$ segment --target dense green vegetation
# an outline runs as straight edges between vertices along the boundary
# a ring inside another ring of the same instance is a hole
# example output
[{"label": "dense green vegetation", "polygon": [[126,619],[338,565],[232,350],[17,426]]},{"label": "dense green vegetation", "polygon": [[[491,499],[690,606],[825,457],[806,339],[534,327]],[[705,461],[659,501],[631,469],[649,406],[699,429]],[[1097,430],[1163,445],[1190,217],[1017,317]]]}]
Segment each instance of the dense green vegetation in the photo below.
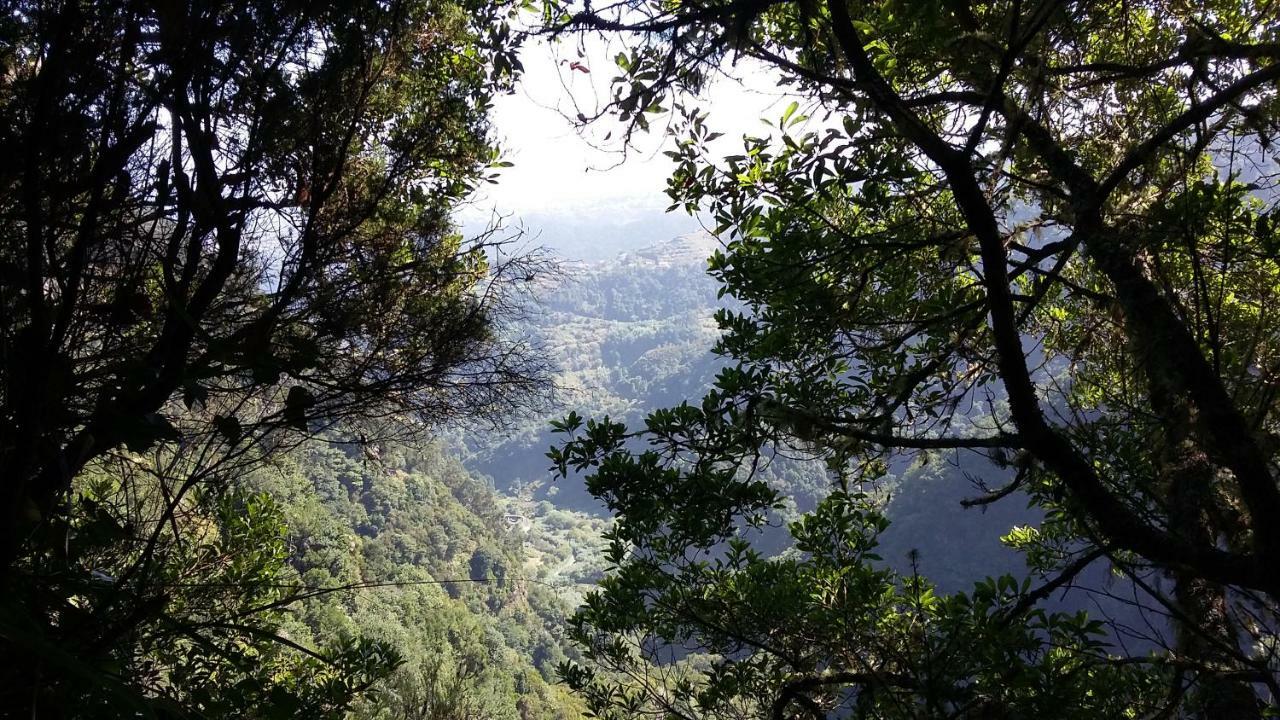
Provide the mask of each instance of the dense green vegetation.
[{"label": "dense green vegetation", "polygon": [[[157,618],[139,618],[129,632],[131,641],[111,653],[128,685],[80,671],[78,679],[87,686],[67,685],[42,700],[58,708],[77,693],[88,714],[170,712],[208,716],[236,716],[251,708],[258,717],[333,716],[396,718],[578,718],[577,702],[551,683],[553,666],[568,656],[562,630],[572,578],[537,571],[536,558],[571,547],[556,531],[509,523],[507,504],[433,444],[410,450],[394,445],[361,445],[318,439],[278,456],[221,496],[187,504],[174,518],[182,542],[161,542],[151,551],[163,610]],[[148,511],[163,506],[160,498],[141,501],[123,496],[150,485],[137,468],[151,469],[145,457],[132,456],[129,467],[94,467],[77,489],[85,520],[75,528],[73,552],[93,564],[99,594],[124,583],[142,543],[131,538],[133,526],[149,526]],[[127,688],[139,685],[154,696],[146,702]],[[84,618],[105,616],[86,603]],[[542,546],[541,552],[525,552],[526,541]],[[580,529],[573,517],[562,529]],[[59,652],[54,661],[75,663]]]},{"label": "dense green vegetation", "polygon": [[[29,718],[719,719],[1126,717],[1260,720],[1280,713],[1280,321],[1280,171],[1280,24],[1270,2],[633,0],[604,5],[566,0],[16,2],[0,18],[0,425],[0,715]],[[610,123],[623,144],[664,127],[673,216],[642,225],[621,209],[598,222],[552,221],[547,244],[585,262],[558,264],[487,227],[462,234],[454,218],[505,163],[489,123],[495,95],[514,89],[524,42],[583,43],[561,69],[595,90],[603,69],[582,64],[608,44],[617,68],[608,96],[577,104],[580,123]],[[794,99],[761,133],[725,139],[700,97],[714,77],[766,73]]]},{"label": "dense green vegetation", "polygon": [[490,176],[499,158],[488,127],[491,98],[509,87],[518,65],[509,20],[516,6],[485,1],[301,2],[197,2],[12,2],[0,14],[0,372],[0,584],[0,706],[20,715],[339,715],[396,662],[385,645],[327,643],[331,651],[313,653],[276,632],[288,601],[280,504],[244,493],[241,480],[250,470],[336,422],[355,435],[422,435],[428,424],[465,417],[497,417],[529,404],[541,382],[540,366],[509,327],[522,289],[539,276],[543,265],[527,256],[493,263],[487,237],[464,242],[450,218],[457,204]]},{"label": "dense green vegetation", "polygon": [[[730,362],[706,397],[627,423],[569,415],[557,428],[569,437],[551,452],[562,476],[585,470],[587,487],[617,515],[610,556],[617,566],[576,618],[574,633],[593,663],[565,670],[598,714],[736,717],[984,717],[1142,715],[1254,718],[1275,712],[1280,491],[1275,472],[1276,175],[1271,167],[1280,70],[1274,9],[1262,3],[778,2],[644,2],[598,7],[550,1],[543,7],[553,35],[602,33],[621,45],[610,110],[633,133],[675,118],[671,201],[711,219],[726,245],[709,270],[741,306],[720,311],[718,351]],[[1044,518],[1005,537],[1026,556],[1039,587],[1009,577],[942,600],[924,602],[916,575],[880,576],[872,548],[882,528],[856,489],[901,484],[905,459],[985,456],[981,505],[1031,499]],[[1061,623],[1041,605],[1056,589],[1077,583],[1092,565],[1112,569],[1172,631],[1153,646],[1107,645],[1100,625]],[[720,71],[742,61],[775,72],[797,97],[764,133],[725,156],[714,115],[688,99]],[[799,558],[753,556],[741,539],[777,509],[780,491],[756,473],[760,459],[795,450],[823,459],[839,495],[789,527]],[[644,659],[662,664],[665,648],[710,655],[698,670],[644,671]],[[1019,636],[986,633],[1019,624]],[[1153,708],[1153,687],[1168,688]]]},{"label": "dense green vegetation", "polygon": [[526,529],[505,519],[509,512],[497,496],[434,446],[365,448],[311,443],[258,472],[251,485],[270,495],[281,508],[287,530],[288,562],[302,591],[282,629],[293,641],[320,648],[350,638],[386,643],[402,662],[354,708],[355,716],[420,720],[454,718],[542,720],[578,717],[576,702],[562,686],[552,686],[554,666],[566,658],[562,627],[568,607],[558,592],[558,583],[542,580],[526,565]]},{"label": "dense green vegetation", "polygon": [[698,394],[709,385],[720,363],[710,351],[716,334],[712,315],[717,304],[715,283],[705,274],[705,262],[716,243],[706,235],[694,234],[620,254],[606,261],[570,264],[564,280],[540,298],[534,341],[544,349],[554,370],[552,392],[557,406],[546,413],[528,416],[521,424],[491,433],[468,433],[459,440],[469,449],[468,466],[491,476],[499,489],[525,488],[565,509],[600,510],[577,483],[550,484],[545,453],[553,438],[547,420],[574,406],[598,413],[638,418],[646,411]]}]

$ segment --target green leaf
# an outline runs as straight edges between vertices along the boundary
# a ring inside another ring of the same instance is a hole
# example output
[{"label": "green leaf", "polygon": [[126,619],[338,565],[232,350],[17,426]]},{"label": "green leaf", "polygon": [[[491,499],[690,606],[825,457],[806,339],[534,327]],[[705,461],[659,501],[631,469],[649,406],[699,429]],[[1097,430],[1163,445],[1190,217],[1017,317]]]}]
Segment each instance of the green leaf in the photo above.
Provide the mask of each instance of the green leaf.
[{"label": "green leaf", "polygon": [[784,126],[788,124],[788,120],[795,114],[799,107],[799,101],[792,101],[782,113],[780,125]]}]

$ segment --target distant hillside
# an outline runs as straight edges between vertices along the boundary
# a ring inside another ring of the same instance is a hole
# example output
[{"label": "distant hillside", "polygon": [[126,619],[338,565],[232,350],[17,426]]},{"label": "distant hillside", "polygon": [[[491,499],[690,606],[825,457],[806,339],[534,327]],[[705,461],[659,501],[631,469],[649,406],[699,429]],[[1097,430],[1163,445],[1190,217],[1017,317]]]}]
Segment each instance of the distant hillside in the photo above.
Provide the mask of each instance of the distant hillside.
[{"label": "distant hillside", "polygon": [[[555,439],[547,423],[573,409],[583,416],[608,416],[636,424],[652,409],[700,399],[725,361],[709,352],[719,335],[712,313],[730,300],[717,298],[718,284],[706,274],[706,260],[719,244],[707,233],[690,233],[618,254],[607,260],[576,263],[568,280],[546,297],[536,333],[558,368],[556,408],[543,417],[527,419],[500,433],[473,433],[459,440],[468,467],[491,478],[498,490],[524,498],[532,517],[543,517],[551,511],[602,515],[603,509],[577,480],[550,481],[545,451]],[[905,459],[896,464],[898,477],[881,489],[891,516],[899,519],[884,536],[884,558],[896,566],[906,567],[908,552],[917,549],[920,567],[947,589],[959,589],[986,574],[1021,571],[1021,558],[997,541],[1012,525],[1037,519],[1017,498],[988,510],[964,510],[958,501],[979,493],[970,478],[980,478],[997,487],[1005,473],[971,454],[955,461],[937,457],[924,467]],[[829,487],[825,472],[816,464],[783,460],[767,465],[763,476],[793,499],[795,512],[807,510]],[[789,512],[756,541],[766,549],[780,549],[786,535],[781,526]]]},{"label": "distant hillside", "polygon": [[604,265],[640,268],[649,267],[655,269],[704,266],[708,259],[720,246],[720,242],[707,232],[693,232],[637,249],[631,252],[622,252],[611,262]]},{"label": "distant hillside", "polygon": [[422,447],[330,445],[317,440],[300,448],[251,478],[256,489],[268,491],[284,511],[289,533],[289,561],[304,586],[315,589],[295,607],[293,622],[284,629],[293,640],[314,646],[359,636],[391,643],[403,659],[401,667],[358,705],[353,717],[428,720],[435,718],[484,718],[488,720],[572,720],[579,717],[579,701],[556,683],[553,667],[574,651],[559,640],[568,606],[527,567],[527,558],[566,553],[554,536],[540,538],[537,548],[525,551],[526,533],[509,522],[506,503],[433,444]]},{"label": "distant hillside", "polygon": [[[620,253],[646,248],[670,238],[695,232],[699,229],[698,221],[686,215],[677,213],[638,212],[633,209],[619,212],[589,212],[574,216],[559,214],[524,214],[514,227],[522,229],[532,243],[546,247],[560,257],[573,261],[599,262],[612,260]],[[468,223],[463,227],[464,235],[477,236],[485,228],[480,223]]]},{"label": "distant hillside", "polygon": [[547,421],[571,411],[638,421],[646,411],[700,396],[723,362],[709,351],[718,335],[712,315],[718,306],[716,283],[705,273],[706,261],[717,242],[705,233],[691,233],[616,255],[612,259],[571,263],[565,282],[544,297],[535,335],[558,369],[553,410],[543,417],[529,418],[499,433],[471,433],[459,439],[468,467],[491,477],[498,490],[525,494],[532,499],[552,499],[559,508],[598,511],[602,510],[580,485],[549,485],[545,452],[553,440]]}]

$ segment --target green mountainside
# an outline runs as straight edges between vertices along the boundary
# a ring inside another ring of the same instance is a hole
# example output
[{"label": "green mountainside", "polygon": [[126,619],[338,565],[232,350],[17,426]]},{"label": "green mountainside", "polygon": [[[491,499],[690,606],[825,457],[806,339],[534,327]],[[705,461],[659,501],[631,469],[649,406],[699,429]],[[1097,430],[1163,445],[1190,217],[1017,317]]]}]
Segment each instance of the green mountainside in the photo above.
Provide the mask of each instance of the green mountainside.
[{"label": "green mountainside", "polygon": [[569,264],[566,279],[541,298],[542,310],[534,334],[556,368],[553,408],[543,416],[528,417],[502,431],[472,433],[456,438],[469,468],[489,476],[498,489],[553,501],[558,508],[599,512],[603,509],[581,486],[550,485],[546,452],[553,440],[548,421],[576,408],[580,413],[638,420],[646,410],[698,397],[721,365],[710,351],[718,335],[712,315],[718,304],[715,283],[705,274],[705,258],[712,252],[715,240],[699,232],[599,261],[580,261]]},{"label": "green mountainside", "polygon": [[[293,568],[312,596],[299,603],[286,631],[291,640],[314,648],[355,636],[388,643],[403,657],[399,669],[356,707],[356,717],[427,719],[463,718],[549,720],[579,717],[578,702],[554,682],[553,667],[569,653],[558,633],[569,607],[553,589],[525,569],[527,559],[545,556],[563,543],[514,524],[501,499],[435,445],[414,449],[392,446],[327,445],[314,441],[252,478],[257,490],[270,492],[285,513]],[[526,534],[543,549],[526,551]]]},{"label": "green mountainside", "polygon": [[[546,296],[537,335],[558,369],[556,405],[546,416],[530,418],[503,432],[473,434],[460,439],[467,467],[490,477],[497,489],[541,501],[537,506],[582,518],[607,512],[579,481],[549,479],[547,449],[556,439],[548,422],[573,410],[586,417],[608,416],[634,425],[650,410],[699,400],[725,362],[711,351],[720,334],[713,316],[718,308],[733,307],[731,298],[718,298],[718,284],[706,273],[707,259],[719,245],[707,233],[692,233],[640,248],[629,247],[609,260],[581,262],[572,267],[569,279]],[[982,493],[976,482],[1000,487],[1009,473],[976,456],[898,457],[891,481],[876,489],[894,523],[882,538],[885,559],[905,567],[911,554],[923,572],[947,589],[963,589],[988,574],[1021,571],[1022,559],[999,543],[999,537],[1016,524],[1034,521],[1036,516],[1015,500],[984,510],[963,508],[959,501]],[[807,511],[830,490],[830,481],[821,465],[778,456],[757,471],[793,501],[796,510]],[[788,538],[781,527],[794,515],[786,511],[754,539],[764,550],[779,551]]]},{"label": "green mountainside", "polygon": [[[357,717],[421,719],[468,718],[536,720],[578,717],[583,705],[556,681],[554,667],[577,653],[563,638],[565,619],[605,569],[601,537],[611,523],[583,488],[547,484],[548,416],[520,418],[508,430],[448,436],[447,442],[417,446],[313,440],[252,475],[249,490],[270,493],[287,528],[288,563],[304,591],[282,631],[290,641],[319,650],[357,639],[386,643],[400,655],[402,664],[355,707]],[[719,367],[710,350],[717,334],[711,315],[717,303],[715,287],[702,269],[713,242],[706,235],[691,235],[575,267],[570,279],[544,300],[539,339],[557,367],[557,412],[575,408],[635,418],[648,409],[699,395]],[[466,466],[454,456],[465,447]]]},{"label": "green mountainside", "polygon": [[[270,492],[283,509],[290,536],[291,564],[306,587],[336,588],[303,601],[287,629],[303,645],[357,637],[386,642],[403,654],[403,665],[356,709],[363,718],[571,718],[582,709],[558,682],[554,667],[577,651],[564,640],[564,621],[607,568],[601,537],[612,520],[577,477],[552,481],[545,452],[555,440],[548,422],[570,411],[637,422],[647,411],[698,399],[724,364],[711,350],[719,334],[713,315],[725,303],[704,266],[716,243],[706,234],[693,234],[574,266],[569,279],[545,297],[536,336],[557,368],[555,407],[545,415],[515,419],[508,428],[448,433],[440,443],[411,448],[396,445],[308,444],[254,477],[255,489]],[[967,589],[987,575],[1022,572],[1022,560],[998,540],[1014,526],[1039,520],[1017,498],[984,509],[965,509],[960,502],[1007,481],[1007,474],[982,456],[936,453],[897,457],[890,464],[890,479],[869,491],[879,500],[892,523],[881,537],[881,556],[901,572],[919,571],[948,591]],[[787,548],[786,522],[809,510],[830,490],[828,476],[819,464],[781,455],[762,466],[758,473],[793,503],[763,528],[743,531],[756,547],[773,554]]]}]

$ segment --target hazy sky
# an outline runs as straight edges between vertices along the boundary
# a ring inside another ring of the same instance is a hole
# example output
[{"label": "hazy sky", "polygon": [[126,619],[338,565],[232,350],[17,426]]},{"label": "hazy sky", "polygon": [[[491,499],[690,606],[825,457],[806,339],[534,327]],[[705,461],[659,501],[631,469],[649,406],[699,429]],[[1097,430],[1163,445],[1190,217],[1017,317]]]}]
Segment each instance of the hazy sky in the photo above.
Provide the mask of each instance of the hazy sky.
[{"label": "hazy sky", "polygon": [[[466,213],[474,219],[495,209],[505,214],[574,217],[602,213],[632,217],[660,212],[669,204],[663,192],[672,161],[660,154],[664,129],[655,125],[652,135],[641,139],[641,147],[631,149],[624,159],[617,137],[605,140],[607,133],[619,134],[620,124],[608,117],[583,130],[575,129],[572,119],[581,111],[590,115],[608,92],[617,68],[612,59],[617,50],[596,42],[582,50],[572,45],[532,44],[521,53],[526,72],[516,93],[497,100],[495,124],[513,167],[504,170],[499,183],[488,187]],[[742,133],[761,130],[760,116],[774,116],[785,103],[774,85],[760,73],[745,73],[757,88],[751,89],[727,80],[717,81],[699,104],[711,111],[710,125],[725,134],[725,154],[735,151]],[[568,63],[578,62],[590,72],[572,69]]]}]

